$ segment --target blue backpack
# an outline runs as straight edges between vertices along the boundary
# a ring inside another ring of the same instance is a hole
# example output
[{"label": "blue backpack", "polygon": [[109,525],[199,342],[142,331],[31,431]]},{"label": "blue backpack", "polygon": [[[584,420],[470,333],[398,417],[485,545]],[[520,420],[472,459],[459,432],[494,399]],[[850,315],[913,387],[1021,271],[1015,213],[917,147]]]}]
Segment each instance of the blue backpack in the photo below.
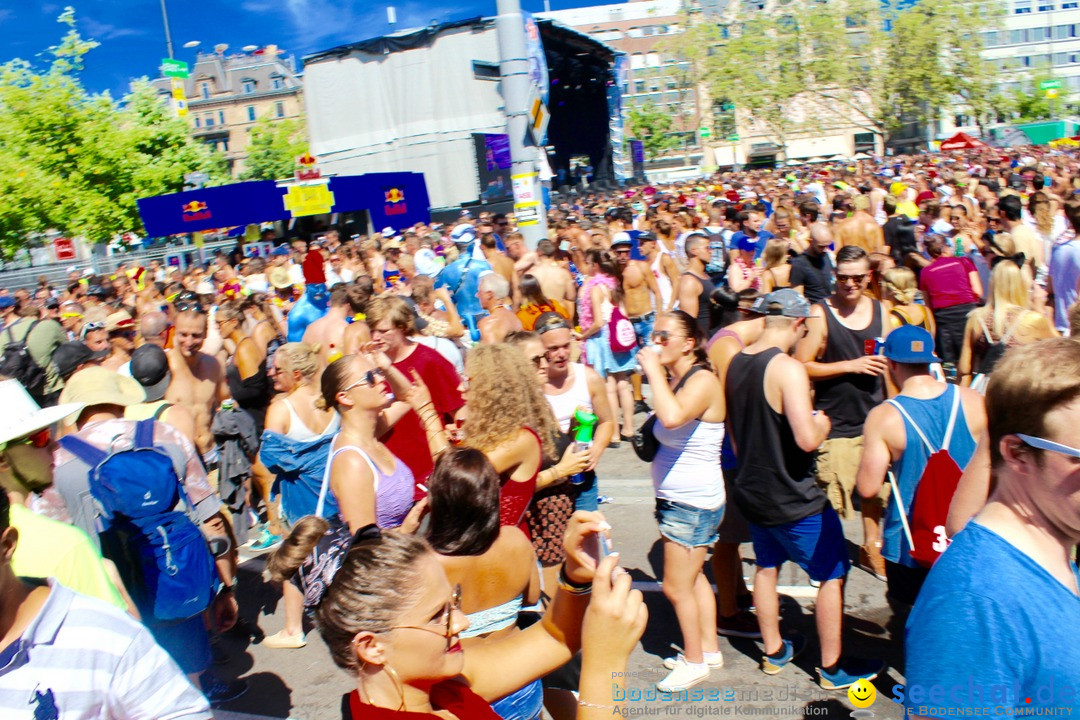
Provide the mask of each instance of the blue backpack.
[{"label": "blue backpack", "polygon": [[131,448],[106,452],[74,436],[63,437],[59,444],[89,466],[89,489],[97,507],[103,555],[115,563],[127,588],[144,619],[177,620],[193,617],[209,607],[218,582],[214,559],[200,530],[183,511],[174,510],[182,497],[189,510],[191,504],[168,451],[153,446],[154,419],[146,419],[136,423],[134,443]]}]

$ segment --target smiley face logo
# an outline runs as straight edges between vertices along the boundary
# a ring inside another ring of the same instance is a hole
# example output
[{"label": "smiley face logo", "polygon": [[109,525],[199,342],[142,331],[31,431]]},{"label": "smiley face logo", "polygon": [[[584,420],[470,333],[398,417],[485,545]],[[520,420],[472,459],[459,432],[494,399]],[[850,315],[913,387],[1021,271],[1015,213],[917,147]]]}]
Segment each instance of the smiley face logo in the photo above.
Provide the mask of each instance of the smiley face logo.
[{"label": "smiley face logo", "polygon": [[874,702],[876,698],[876,689],[872,683],[865,679],[860,679],[848,688],[848,696],[851,703],[857,708],[866,708],[871,706]]}]

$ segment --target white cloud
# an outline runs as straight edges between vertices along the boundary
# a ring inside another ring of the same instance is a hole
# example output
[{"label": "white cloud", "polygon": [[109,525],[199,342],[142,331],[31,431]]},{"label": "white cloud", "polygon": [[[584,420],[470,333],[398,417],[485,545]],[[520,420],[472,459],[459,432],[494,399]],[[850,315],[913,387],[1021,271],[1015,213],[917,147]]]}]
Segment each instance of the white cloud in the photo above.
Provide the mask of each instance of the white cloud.
[{"label": "white cloud", "polygon": [[108,23],[98,21],[86,16],[77,19],[85,37],[99,42],[128,37],[145,35],[145,30],[121,27]]}]

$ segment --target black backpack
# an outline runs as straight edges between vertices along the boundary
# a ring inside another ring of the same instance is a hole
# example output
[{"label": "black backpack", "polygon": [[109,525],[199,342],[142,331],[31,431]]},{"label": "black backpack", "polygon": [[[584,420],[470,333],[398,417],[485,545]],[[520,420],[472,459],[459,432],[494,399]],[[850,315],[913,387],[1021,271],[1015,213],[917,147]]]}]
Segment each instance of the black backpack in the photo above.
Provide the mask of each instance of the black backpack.
[{"label": "black backpack", "polygon": [[34,320],[20,340],[15,340],[12,333],[13,325],[6,328],[6,342],[0,362],[0,375],[18,380],[32,396],[39,398],[44,385],[45,377],[45,370],[33,360],[27,346],[27,340],[40,320]]}]

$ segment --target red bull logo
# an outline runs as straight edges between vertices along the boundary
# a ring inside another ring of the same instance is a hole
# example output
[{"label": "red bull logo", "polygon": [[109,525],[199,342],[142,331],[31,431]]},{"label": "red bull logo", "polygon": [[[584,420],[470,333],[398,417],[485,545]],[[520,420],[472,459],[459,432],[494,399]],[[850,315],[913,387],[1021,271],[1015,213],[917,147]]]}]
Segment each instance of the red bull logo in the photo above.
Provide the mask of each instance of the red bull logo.
[{"label": "red bull logo", "polygon": [[384,191],[385,206],[384,211],[386,215],[400,215],[407,213],[407,206],[405,202],[405,196],[402,190],[396,187],[392,187]]},{"label": "red bull logo", "polygon": [[205,202],[193,200],[187,203],[182,206],[182,217],[185,222],[197,221],[211,218],[212,214]]}]

